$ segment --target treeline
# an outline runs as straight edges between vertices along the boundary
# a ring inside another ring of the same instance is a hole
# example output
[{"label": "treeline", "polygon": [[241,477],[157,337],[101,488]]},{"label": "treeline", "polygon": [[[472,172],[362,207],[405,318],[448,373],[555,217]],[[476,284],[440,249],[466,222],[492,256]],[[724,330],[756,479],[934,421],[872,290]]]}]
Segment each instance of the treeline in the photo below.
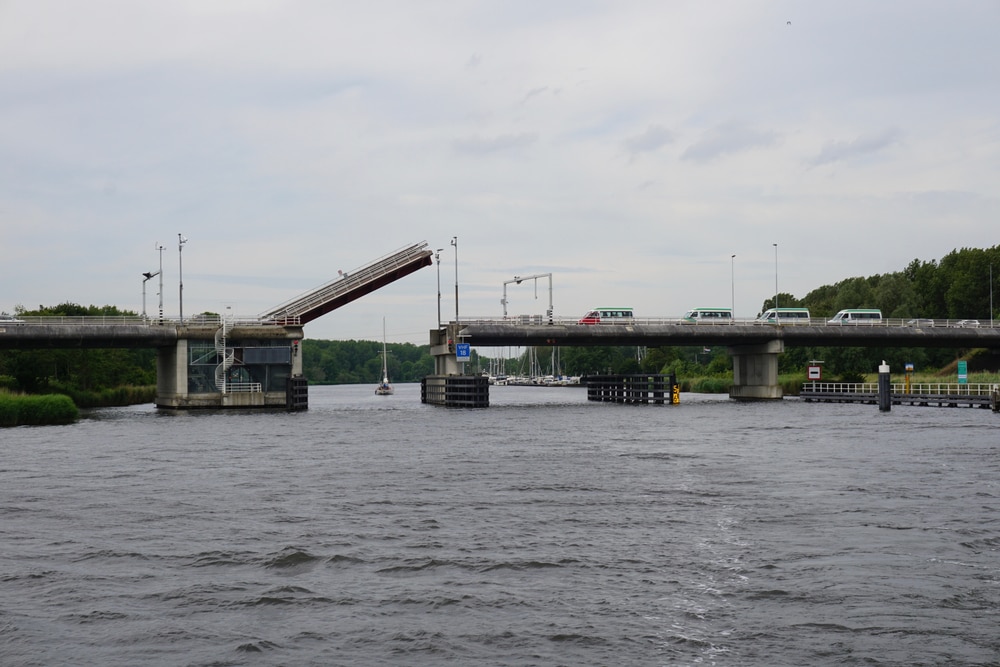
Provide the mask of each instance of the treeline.
[{"label": "treeline", "polygon": [[[893,318],[970,319],[990,320],[997,312],[990,313],[993,285],[1000,272],[1000,245],[985,249],[964,248],[950,252],[939,261],[922,261],[916,258],[902,271],[867,277],[848,278],[837,283],[816,288],[798,300],[793,295],[778,293],[778,305],[784,307],[808,307],[813,317],[828,317],[845,308],[879,308],[884,316]],[[774,297],[764,300],[761,311],[774,306]]]},{"label": "treeline", "polygon": [[[31,394],[63,394],[69,396],[80,407],[121,405],[152,400],[156,381],[156,352],[152,349],[39,349],[35,350],[0,350],[0,388]],[[19,307],[15,309],[15,316],[137,316],[134,312],[111,306],[82,306],[70,302],[51,307],[39,306],[38,310],[29,310]]]},{"label": "treeline", "polygon": [[[303,373],[311,384],[344,384],[377,383],[382,377],[382,343],[374,341],[347,341],[308,339],[302,343]],[[418,382],[424,377],[434,373],[434,361],[429,346],[418,346],[408,343],[400,344],[387,344],[388,369],[390,380],[394,383]]]}]

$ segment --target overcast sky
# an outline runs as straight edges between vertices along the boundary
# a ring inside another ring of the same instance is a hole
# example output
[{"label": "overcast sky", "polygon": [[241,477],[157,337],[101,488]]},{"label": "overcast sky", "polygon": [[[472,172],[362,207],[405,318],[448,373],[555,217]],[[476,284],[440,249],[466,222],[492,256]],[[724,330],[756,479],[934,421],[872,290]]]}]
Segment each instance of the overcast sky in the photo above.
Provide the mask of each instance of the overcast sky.
[{"label": "overcast sky", "polygon": [[[996,0],[776,1],[563,0],[298,2],[273,1],[0,0],[0,310],[71,302],[142,310],[142,273],[163,267],[165,314],[178,314],[178,232],[189,239],[183,250],[184,314],[226,309],[253,316],[406,245],[425,240],[440,253],[441,312],[453,318],[457,239],[460,316],[500,316],[503,283],[515,276],[551,274],[555,315],[575,318],[596,305],[631,305],[639,316],[679,315],[692,306],[735,306],[737,317],[753,317],[776,289],[799,296],[848,277],[899,271],[913,259],[936,260],[958,247],[990,247],[1000,242],[1000,47],[1000,4]],[[385,316],[389,341],[426,344],[437,319],[438,265],[413,274],[305,326],[307,338],[380,339]],[[508,314],[542,314],[548,307],[548,278],[508,288]],[[146,284],[147,312],[158,310],[158,278]]]}]

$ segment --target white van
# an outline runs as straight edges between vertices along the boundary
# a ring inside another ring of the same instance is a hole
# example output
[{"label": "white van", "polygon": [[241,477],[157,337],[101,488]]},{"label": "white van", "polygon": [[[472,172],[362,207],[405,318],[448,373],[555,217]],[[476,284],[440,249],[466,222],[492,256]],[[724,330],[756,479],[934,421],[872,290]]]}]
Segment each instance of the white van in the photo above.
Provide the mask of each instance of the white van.
[{"label": "white van", "polygon": [[826,323],[831,325],[840,324],[879,324],[882,320],[882,312],[878,309],[845,309],[840,311],[831,319]]},{"label": "white van", "polygon": [[722,324],[729,324],[733,321],[731,308],[695,308],[686,312],[680,323]]},{"label": "white van", "polygon": [[808,308],[772,308],[761,314],[757,319],[758,322],[774,324],[810,324],[810,314]]}]

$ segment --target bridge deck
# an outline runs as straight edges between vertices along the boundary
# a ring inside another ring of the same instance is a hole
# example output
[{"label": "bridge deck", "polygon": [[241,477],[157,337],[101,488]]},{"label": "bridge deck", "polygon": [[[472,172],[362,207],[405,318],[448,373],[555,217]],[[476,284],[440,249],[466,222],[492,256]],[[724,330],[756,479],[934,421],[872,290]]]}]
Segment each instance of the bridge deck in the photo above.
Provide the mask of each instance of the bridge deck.
[{"label": "bridge deck", "polygon": [[459,336],[461,340],[475,346],[632,346],[757,345],[780,339],[788,347],[817,346],[1000,348],[1000,328],[964,328],[954,327],[920,328],[909,326],[846,326],[834,325],[782,326],[763,324],[676,324],[652,323],[583,325],[573,322],[555,321],[551,324],[517,324],[509,322],[479,320],[461,322]]},{"label": "bridge deck", "polygon": [[424,241],[404,248],[347,273],[339,278],[276,307],[260,316],[262,320],[271,320],[279,323],[294,319],[296,323],[305,324],[333,310],[364,296],[421,268],[432,264],[432,252]]}]

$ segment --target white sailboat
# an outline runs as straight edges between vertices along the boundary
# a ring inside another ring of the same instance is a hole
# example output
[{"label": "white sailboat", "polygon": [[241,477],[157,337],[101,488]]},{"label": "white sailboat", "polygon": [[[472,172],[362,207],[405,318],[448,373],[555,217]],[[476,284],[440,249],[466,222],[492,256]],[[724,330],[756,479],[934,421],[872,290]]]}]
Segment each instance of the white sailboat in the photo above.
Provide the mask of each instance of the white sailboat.
[{"label": "white sailboat", "polygon": [[387,360],[385,334],[385,320],[383,317],[383,349],[382,354],[383,360],[382,379],[378,386],[376,387],[375,392],[376,395],[392,395],[394,392],[393,386],[389,381],[387,366]]}]

